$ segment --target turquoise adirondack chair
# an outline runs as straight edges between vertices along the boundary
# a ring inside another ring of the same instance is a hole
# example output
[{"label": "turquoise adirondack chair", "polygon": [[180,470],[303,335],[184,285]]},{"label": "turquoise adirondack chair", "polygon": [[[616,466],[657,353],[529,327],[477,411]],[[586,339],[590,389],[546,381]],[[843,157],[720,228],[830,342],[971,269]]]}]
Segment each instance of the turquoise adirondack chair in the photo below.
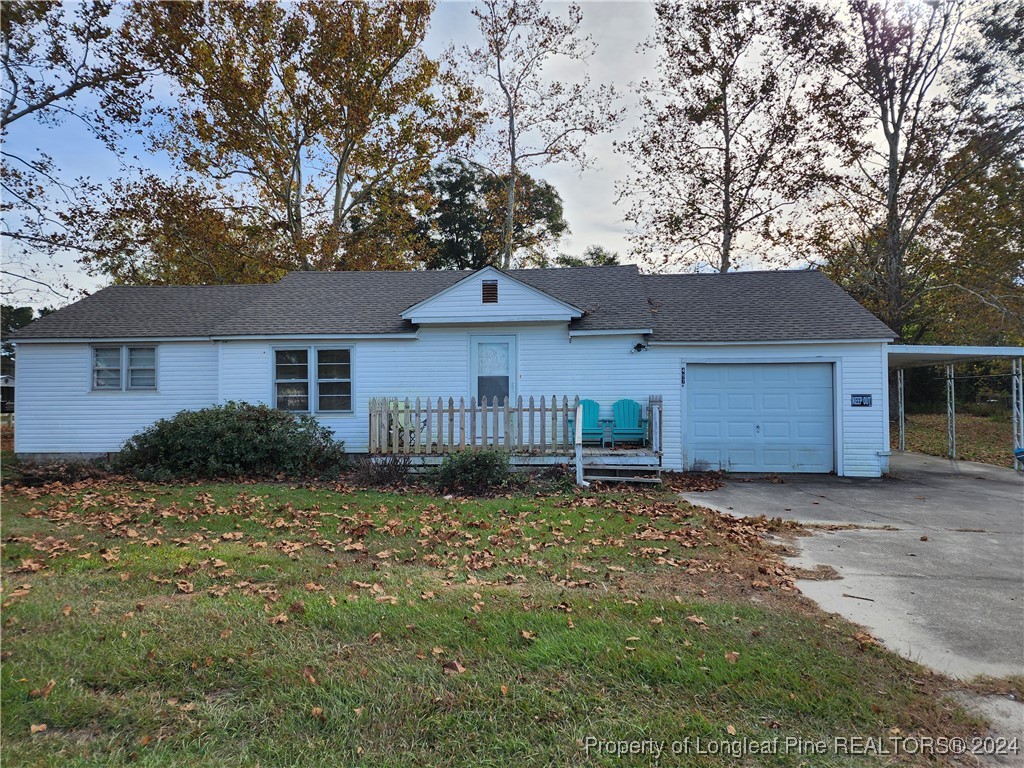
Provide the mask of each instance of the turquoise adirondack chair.
[{"label": "turquoise adirondack chair", "polygon": [[616,402],[613,407],[612,447],[617,442],[642,442],[646,439],[648,419],[642,416],[642,408],[640,404],[630,399],[623,399]]},{"label": "turquoise adirondack chair", "polygon": [[[599,442],[603,444],[604,438],[604,429],[599,418],[599,404],[591,400],[581,400],[582,412],[582,436],[583,442]],[[568,418],[570,434],[575,436],[575,414],[571,413]]]}]

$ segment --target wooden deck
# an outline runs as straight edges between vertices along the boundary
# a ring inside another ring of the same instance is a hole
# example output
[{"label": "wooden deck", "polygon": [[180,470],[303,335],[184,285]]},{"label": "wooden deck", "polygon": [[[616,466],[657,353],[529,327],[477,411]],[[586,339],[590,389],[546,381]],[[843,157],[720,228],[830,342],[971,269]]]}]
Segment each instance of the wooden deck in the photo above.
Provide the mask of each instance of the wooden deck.
[{"label": "wooden deck", "polygon": [[[446,456],[460,451],[496,449],[508,452],[511,466],[517,469],[565,464],[574,466],[577,484],[586,485],[588,480],[659,482],[662,456],[662,397],[653,394],[643,406],[644,413],[630,435],[643,437],[636,443],[613,447],[583,442],[583,409],[579,396],[524,397],[483,400],[447,397],[415,398],[374,397],[369,400],[369,454],[374,457],[403,456],[417,469],[439,464]],[[604,422],[606,439],[614,436],[611,422]]]}]

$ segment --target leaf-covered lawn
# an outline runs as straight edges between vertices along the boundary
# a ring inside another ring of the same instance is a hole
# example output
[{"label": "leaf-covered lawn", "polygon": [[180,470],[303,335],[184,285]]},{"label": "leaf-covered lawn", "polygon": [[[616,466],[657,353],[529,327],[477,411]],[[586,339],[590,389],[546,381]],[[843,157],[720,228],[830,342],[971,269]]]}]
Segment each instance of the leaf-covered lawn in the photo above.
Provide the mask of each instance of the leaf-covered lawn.
[{"label": "leaf-covered lawn", "polygon": [[[586,739],[754,739],[817,738],[968,733],[980,727],[942,695],[944,681],[880,649],[854,627],[816,611],[792,589],[792,576],[762,535],[785,527],[765,520],[727,520],[659,493],[521,495],[482,500],[281,485],[227,484],[160,486],[90,482],[71,487],[7,491],[3,512],[3,759],[6,765],[369,765],[650,764],[650,758],[585,754]],[[662,758],[662,764],[736,765],[732,757],[686,755]],[[757,764],[806,765],[806,754],[758,758]],[[815,766],[880,760],[831,755],[813,758]]]},{"label": "leaf-covered lawn", "polygon": [[[973,461],[1013,468],[1013,442],[1012,421],[1007,417],[985,417],[966,414],[956,414],[958,459]],[[906,450],[942,457],[947,456],[947,424],[945,414],[907,414],[906,419]],[[898,427],[894,423],[891,432],[893,450],[898,448]]]}]

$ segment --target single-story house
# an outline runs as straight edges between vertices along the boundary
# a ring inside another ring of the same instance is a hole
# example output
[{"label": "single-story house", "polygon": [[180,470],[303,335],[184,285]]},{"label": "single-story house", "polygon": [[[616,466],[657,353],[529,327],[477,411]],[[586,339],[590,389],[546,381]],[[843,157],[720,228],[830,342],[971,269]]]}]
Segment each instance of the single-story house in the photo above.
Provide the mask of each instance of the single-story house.
[{"label": "single-story house", "polygon": [[26,458],[92,456],[117,451],[127,438],[164,416],[228,401],[244,401],[312,414],[353,452],[424,454],[495,439],[524,453],[568,440],[576,397],[598,403],[603,424],[612,424],[614,403],[627,398],[641,404],[650,439],[640,445],[666,469],[720,469],[749,472],[832,472],[847,476],[880,476],[887,468],[889,449],[887,349],[894,333],[819,271],[758,271],[724,274],[642,275],[636,266],[514,270],[292,273],[273,285],[108,288],[27,325],[17,333],[19,399],[15,451]]}]

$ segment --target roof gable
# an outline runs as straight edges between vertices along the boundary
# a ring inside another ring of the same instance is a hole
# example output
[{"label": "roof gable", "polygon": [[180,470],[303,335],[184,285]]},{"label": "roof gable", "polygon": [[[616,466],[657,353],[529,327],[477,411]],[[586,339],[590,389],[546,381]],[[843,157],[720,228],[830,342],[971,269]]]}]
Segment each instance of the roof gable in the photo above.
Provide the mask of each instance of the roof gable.
[{"label": "roof gable", "polygon": [[[409,307],[401,314],[402,318],[417,324],[432,323],[463,323],[560,321],[567,322],[585,314],[581,309],[490,265],[471,274],[433,295]],[[484,283],[493,284],[492,301],[483,301]]]}]

